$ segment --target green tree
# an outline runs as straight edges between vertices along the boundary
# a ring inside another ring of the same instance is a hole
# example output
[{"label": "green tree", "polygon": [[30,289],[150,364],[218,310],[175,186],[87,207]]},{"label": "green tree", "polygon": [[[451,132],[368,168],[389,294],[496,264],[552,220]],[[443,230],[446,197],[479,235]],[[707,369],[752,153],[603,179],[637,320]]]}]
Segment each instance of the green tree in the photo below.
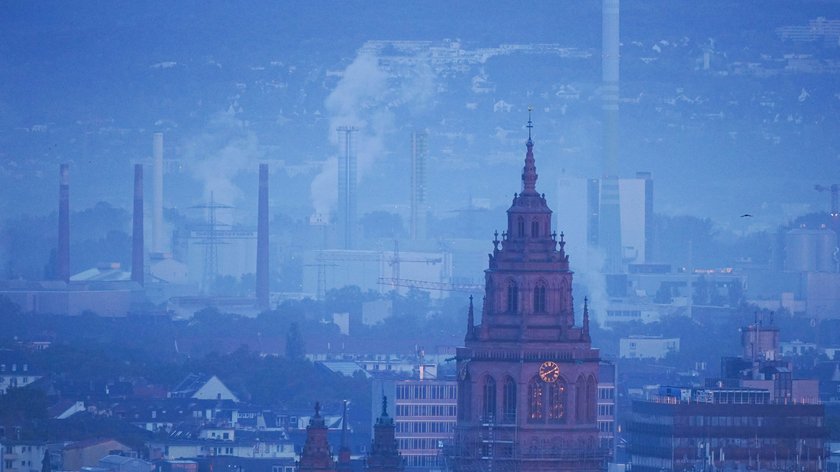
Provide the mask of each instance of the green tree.
[{"label": "green tree", "polygon": [[301,360],[305,358],[305,346],[303,338],[299,329],[298,323],[295,322],[291,324],[287,333],[285,351],[287,358],[293,360]]},{"label": "green tree", "polygon": [[50,459],[49,450],[45,450],[44,455],[41,462],[41,472],[51,472],[51,464]]}]

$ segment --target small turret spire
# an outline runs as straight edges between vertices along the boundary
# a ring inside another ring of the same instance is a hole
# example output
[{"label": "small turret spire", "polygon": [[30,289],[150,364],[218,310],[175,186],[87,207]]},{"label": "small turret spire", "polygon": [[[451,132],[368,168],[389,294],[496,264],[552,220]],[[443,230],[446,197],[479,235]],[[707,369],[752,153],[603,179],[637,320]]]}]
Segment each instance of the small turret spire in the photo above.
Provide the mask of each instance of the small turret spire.
[{"label": "small turret spire", "polygon": [[588,297],[585,297],[584,300],[583,323],[583,338],[589,341],[590,337],[589,327],[590,323],[588,307]]},{"label": "small turret spire", "polygon": [[344,399],[343,404],[342,422],[341,441],[341,448],[343,449],[347,448],[347,409],[348,401]]},{"label": "small turret spire", "polygon": [[527,151],[526,153],[525,164],[522,175],[522,193],[536,194],[536,190],[535,187],[538,176],[536,171],[535,160],[533,154],[533,148],[532,133],[533,123],[531,117],[531,113],[533,109],[530,105],[528,109],[529,117],[527,126],[528,130],[528,140],[526,144]]},{"label": "small turret spire", "polygon": [[341,443],[338,455],[338,462],[336,468],[336,472],[352,472],[351,463],[351,451],[348,445],[347,434],[347,411],[348,401],[344,399],[343,403],[342,422],[341,439]]},{"label": "small turret spire", "polygon": [[382,399],[382,412],[381,416],[384,417],[388,417],[387,410],[387,398],[388,397],[383,394]]},{"label": "small turret spire", "polygon": [[474,312],[473,297],[474,296],[470,295],[469,300],[469,304],[467,326],[467,333],[466,335],[467,339],[472,339],[474,336]]}]

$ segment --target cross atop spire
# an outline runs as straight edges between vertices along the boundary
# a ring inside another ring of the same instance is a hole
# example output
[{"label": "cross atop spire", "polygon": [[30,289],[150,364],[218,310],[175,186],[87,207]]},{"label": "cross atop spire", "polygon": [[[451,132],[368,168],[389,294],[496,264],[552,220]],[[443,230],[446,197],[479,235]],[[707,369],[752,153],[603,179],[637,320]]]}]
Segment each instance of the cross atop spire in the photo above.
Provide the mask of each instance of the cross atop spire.
[{"label": "cross atop spire", "polygon": [[535,186],[537,180],[537,176],[533,151],[532,131],[533,125],[531,114],[534,108],[530,106],[528,108],[529,117],[527,125],[528,131],[528,140],[526,144],[527,150],[522,177],[523,185],[523,189],[522,194],[527,193],[536,194]]},{"label": "cross atop spire", "polygon": [[528,132],[528,142],[531,143],[531,139],[532,137],[531,133],[533,126],[531,115],[533,108],[530,104],[528,108],[528,113],[529,117],[527,127],[529,131]]}]

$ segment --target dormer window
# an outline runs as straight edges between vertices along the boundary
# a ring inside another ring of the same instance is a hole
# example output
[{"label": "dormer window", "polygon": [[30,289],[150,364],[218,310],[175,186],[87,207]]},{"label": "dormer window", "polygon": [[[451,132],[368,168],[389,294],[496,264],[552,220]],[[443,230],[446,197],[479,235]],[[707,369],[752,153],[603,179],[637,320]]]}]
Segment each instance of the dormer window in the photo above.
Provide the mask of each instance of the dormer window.
[{"label": "dormer window", "polygon": [[518,219],[518,223],[517,227],[518,231],[518,236],[520,237],[524,237],[525,233],[525,223],[524,218],[520,217]]},{"label": "dormer window", "polygon": [[535,238],[539,236],[539,224],[537,221],[533,221],[531,225],[531,236]]}]

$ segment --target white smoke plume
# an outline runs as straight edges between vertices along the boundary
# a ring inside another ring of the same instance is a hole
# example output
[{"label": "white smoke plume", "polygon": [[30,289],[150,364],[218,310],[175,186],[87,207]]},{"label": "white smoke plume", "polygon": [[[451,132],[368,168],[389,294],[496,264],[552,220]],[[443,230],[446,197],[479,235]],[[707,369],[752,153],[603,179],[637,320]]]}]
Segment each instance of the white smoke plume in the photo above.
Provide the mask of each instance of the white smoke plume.
[{"label": "white smoke plume", "polygon": [[[183,143],[183,154],[187,168],[194,177],[203,183],[203,203],[209,202],[212,193],[215,203],[235,206],[243,194],[233,181],[241,172],[254,172],[262,155],[257,136],[247,127],[247,123],[238,118],[233,110],[224,112],[218,113],[213,116],[202,134],[185,139]],[[219,214],[220,219],[230,219],[224,212]],[[225,223],[232,223],[232,221],[221,221]]]},{"label": "white smoke plume", "polygon": [[598,325],[603,327],[606,316],[606,312],[608,304],[608,297],[606,289],[606,282],[603,267],[606,260],[605,255],[601,249],[587,245],[586,256],[584,263],[576,266],[575,274],[581,278],[587,289],[588,293],[590,314]]},{"label": "white smoke plume", "polygon": [[[357,158],[357,174],[360,181],[375,162],[387,153],[387,135],[395,129],[397,108],[427,108],[436,90],[434,73],[425,61],[416,61],[409,70],[402,70],[397,73],[382,67],[376,54],[363,49],[343,72],[341,79],[325,101],[325,107],[329,117],[329,141],[336,146],[337,154],[343,153],[343,137],[339,137],[336,128],[340,126],[352,126],[359,129],[353,134],[354,148]],[[327,159],[320,174],[313,179],[311,186],[312,201],[316,215],[327,216],[337,203],[338,157],[334,155]]]}]

